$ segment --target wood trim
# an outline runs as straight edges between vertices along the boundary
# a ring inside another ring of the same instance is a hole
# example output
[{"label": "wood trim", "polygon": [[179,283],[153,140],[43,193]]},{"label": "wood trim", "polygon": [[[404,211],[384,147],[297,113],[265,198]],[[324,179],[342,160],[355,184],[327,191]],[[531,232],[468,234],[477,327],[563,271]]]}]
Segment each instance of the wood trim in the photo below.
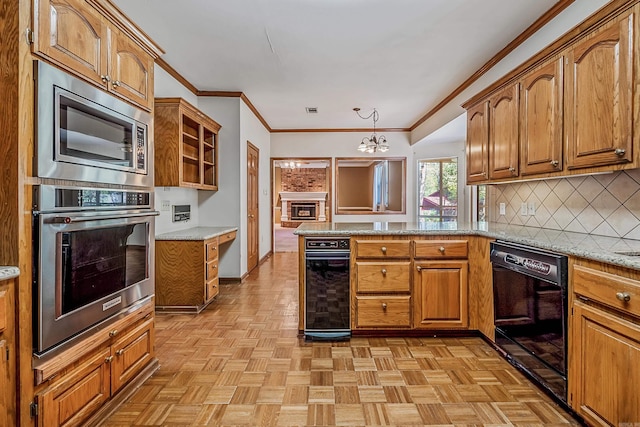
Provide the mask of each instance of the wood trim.
[{"label": "wood trim", "polygon": [[130,37],[137,41],[154,59],[159,57],[166,52],[157,44],[141,29],[120,9],[109,0],[87,0],[93,7],[100,11],[100,13],[107,17],[112,23],[118,27]]},{"label": "wood trim", "polygon": [[537,66],[543,61],[551,58],[556,55],[590,31],[612,19],[629,9],[639,2],[637,0],[612,0],[600,9],[557,39],[552,43],[536,54],[528,59],[513,70],[484,89],[462,104],[465,109],[491,94],[503,86],[519,78],[525,73]]},{"label": "wood trim", "polygon": [[540,17],[506,46],[469,77],[451,93],[423,116],[409,128],[412,131],[435,114],[459,95],[514,50],[530,37],[574,2],[576,0],[559,0],[555,5]]},{"label": "wood trim", "polygon": [[[306,129],[272,129],[271,132],[274,133],[320,133],[325,132],[329,133],[352,132],[373,132],[373,128],[335,128],[317,129],[310,128]],[[376,132],[408,132],[413,129],[407,128],[376,128]]]},{"label": "wood trim", "polygon": [[155,63],[159,66],[189,90],[195,95],[197,95],[198,91],[196,87],[191,83],[172,67],[162,58],[157,58]]},{"label": "wood trim", "polygon": [[246,96],[243,92],[240,97],[263,125],[267,131],[272,132],[272,130],[270,126],[264,118],[257,109]]},{"label": "wood trim", "polygon": [[269,132],[273,131],[272,129],[264,118],[253,104],[243,92],[233,91],[197,91],[196,94],[197,96],[220,97],[239,97],[256,116],[258,119]]},{"label": "wood trim", "polygon": [[259,260],[258,265],[259,266],[266,262],[273,254],[273,251],[271,250],[268,252]]},{"label": "wood trim", "polygon": [[243,92],[239,91],[201,91],[199,90],[195,93],[199,96],[216,97],[241,97],[243,96]]}]

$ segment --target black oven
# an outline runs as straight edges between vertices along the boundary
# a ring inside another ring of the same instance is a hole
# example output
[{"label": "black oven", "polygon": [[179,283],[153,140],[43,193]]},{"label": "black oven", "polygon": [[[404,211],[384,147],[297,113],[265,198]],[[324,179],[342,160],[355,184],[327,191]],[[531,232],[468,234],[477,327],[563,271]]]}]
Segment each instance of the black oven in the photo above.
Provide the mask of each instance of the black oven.
[{"label": "black oven", "polygon": [[498,241],[491,243],[491,257],[493,277],[494,312],[496,343],[504,352],[510,362],[525,372],[548,391],[566,403],[567,353],[567,256],[509,242]]},{"label": "black oven", "polygon": [[154,293],[154,229],[153,192],[98,188],[76,188],[41,185],[36,188],[34,218],[34,255],[35,277],[34,302],[35,354],[46,353],[102,322],[106,321]]}]

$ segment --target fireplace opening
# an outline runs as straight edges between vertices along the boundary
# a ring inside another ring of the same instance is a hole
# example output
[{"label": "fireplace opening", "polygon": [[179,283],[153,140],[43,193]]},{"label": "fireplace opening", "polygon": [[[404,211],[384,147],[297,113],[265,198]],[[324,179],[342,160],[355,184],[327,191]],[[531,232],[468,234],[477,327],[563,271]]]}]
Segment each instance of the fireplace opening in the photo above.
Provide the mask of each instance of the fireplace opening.
[{"label": "fireplace opening", "polygon": [[314,203],[295,202],[291,202],[291,220],[316,220],[316,204]]}]

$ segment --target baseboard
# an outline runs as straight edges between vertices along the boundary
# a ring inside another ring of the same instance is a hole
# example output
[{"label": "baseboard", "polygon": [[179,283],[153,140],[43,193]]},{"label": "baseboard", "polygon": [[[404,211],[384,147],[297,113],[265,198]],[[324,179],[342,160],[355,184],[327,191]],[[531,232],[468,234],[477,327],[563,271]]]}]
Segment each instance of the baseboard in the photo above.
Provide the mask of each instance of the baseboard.
[{"label": "baseboard", "polygon": [[248,273],[244,273],[241,277],[220,277],[219,280],[219,284],[239,284],[243,282],[246,278],[248,275]]},{"label": "baseboard", "polygon": [[270,250],[270,251],[261,258],[258,264],[259,265],[261,265],[265,262],[273,255],[273,251]]}]

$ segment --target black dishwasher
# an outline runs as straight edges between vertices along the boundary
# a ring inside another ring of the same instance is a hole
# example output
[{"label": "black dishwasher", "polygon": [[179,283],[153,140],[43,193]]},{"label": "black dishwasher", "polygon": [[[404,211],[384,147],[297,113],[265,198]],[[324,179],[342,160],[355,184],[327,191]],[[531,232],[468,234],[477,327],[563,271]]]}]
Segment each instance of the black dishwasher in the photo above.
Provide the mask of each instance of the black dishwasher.
[{"label": "black dishwasher", "polygon": [[304,335],[305,339],[318,340],[332,340],[347,339],[351,336],[350,323],[350,251],[348,238],[308,237],[305,240],[305,299],[304,303],[305,313]]}]

